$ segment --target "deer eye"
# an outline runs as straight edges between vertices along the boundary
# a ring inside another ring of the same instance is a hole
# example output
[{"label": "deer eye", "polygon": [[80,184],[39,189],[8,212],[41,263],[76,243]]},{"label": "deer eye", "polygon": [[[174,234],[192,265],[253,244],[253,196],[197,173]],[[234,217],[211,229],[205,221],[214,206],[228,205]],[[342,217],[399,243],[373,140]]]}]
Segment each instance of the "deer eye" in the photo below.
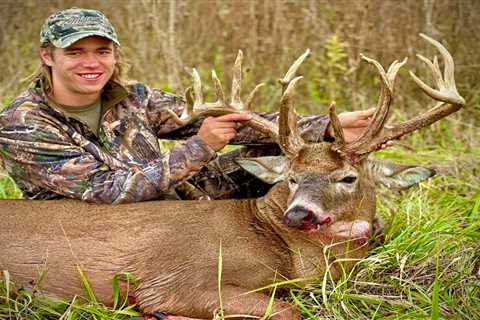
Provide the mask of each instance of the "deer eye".
[{"label": "deer eye", "polygon": [[295,178],[292,177],[288,179],[288,182],[291,184],[297,184],[297,182]]},{"label": "deer eye", "polygon": [[339,180],[341,181],[339,182],[346,183],[350,184],[355,182],[357,178],[356,176],[346,176],[341,180]]}]

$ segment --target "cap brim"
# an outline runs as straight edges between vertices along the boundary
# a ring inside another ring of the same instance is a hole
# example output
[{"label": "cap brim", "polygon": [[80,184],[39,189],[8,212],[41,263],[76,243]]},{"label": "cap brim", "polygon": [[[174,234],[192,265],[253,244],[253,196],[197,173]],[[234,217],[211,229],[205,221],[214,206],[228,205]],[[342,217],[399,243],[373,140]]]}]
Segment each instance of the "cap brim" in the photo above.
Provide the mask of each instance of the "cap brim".
[{"label": "cap brim", "polygon": [[77,41],[90,36],[98,36],[106,38],[112,41],[119,46],[120,46],[120,44],[118,40],[110,35],[100,31],[92,31],[84,32],[86,31],[82,31],[71,34],[64,38],[51,41],[54,46],[58,48],[65,48],[71,45]]}]

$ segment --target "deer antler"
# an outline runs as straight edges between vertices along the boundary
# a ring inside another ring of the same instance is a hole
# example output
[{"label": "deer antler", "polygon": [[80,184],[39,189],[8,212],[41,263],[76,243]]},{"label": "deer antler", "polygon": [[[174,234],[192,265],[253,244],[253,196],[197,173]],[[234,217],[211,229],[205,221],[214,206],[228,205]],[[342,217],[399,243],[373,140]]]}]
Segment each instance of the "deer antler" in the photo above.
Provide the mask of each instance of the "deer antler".
[{"label": "deer antler", "polygon": [[193,89],[189,87],[185,93],[186,101],[186,105],[180,117],[172,111],[168,110],[171,117],[178,125],[183,126],[187,125],[199,118],[210,116],[219,116],[234,113],[249,113],[253,118],[245,123],[245,124],[271,137],[273,141],[277,142],[285,153],[291,156],[295,155],[304,143],[298,131],[297,124],[297,118],[292,103],[292,96],[295,84],[301,77],[294,78],[296,72],[302,63],[311,52],[308,48],[305,53],[296,60],[289,69],[283,78],[279,80],[282,86],[282,98],[280,102],[280,109],[279,125],[263,118],[251,112],[251,108],[252,102],[258,90],[263,84],[257,85],[248,96],[246,103],[242,102],[240,95],[242,72],[242,65],[243,53],[239,50],[233,69],[233,73],[231,99],[230,104],[226,102],[224,91],[215,71],[212,71],[212,79],[215,85],[217,101],[204,103],[203,98],[201,80],[198,72],[194,68],[192,73],[193,85]]},{"label": "deer antler", "polygon": [[296,83],[304,77],[299,76],[288,82],[288,85],[284,91],[280,103],[279,132],[279,146],[288,158],[294,158],[305,143],[299,132],[297,124],[297,116],[294,109],[292,99],[293,91]]},{"label": "deer antler", "polygon": [[297,122],[297,116],[294,109],[292,99],[293,91],[296,84],[302,77],[294,77],[299,67],[308,56],[311,50],[307,49],[291,66],[283,78],[278,81],[282,86],[282,97],[280,103],[279,132],[279,145],[284,153],[291,158],[295,157],[305,143],[299,132]]},{"label": "deer antler", "polygon": [[[423,114],[417,116],[403,124],[398,124],[390,128],[383,128],[389,112],[389,107],[392,101],[394,80],[397,73],[401,66],[405,65],[406,59],[399,63],[396,61],[392,63],[387,72],[384,71],[382,67],[377,61],[362,56],[363,59],[375,65],[379,73],[381,81],[381,91],[378,104],[374,115],[372,121],[364,134],[352,143],[345,145],[342,143],[338,143],[334,146],[338,152],[348,157],[354,161],[358,161],[374,151],[379,149],[381,145],[390,140],[397,139],[416,130],[427,126],[457,111],[465,104],[465,100],[461,97],[456,88],[454,77],[454,62],[449,52],[438,42],[423,34],[419,35],[432,44],[440,51],[445,63],[444,76],[442,77],[436,56],[432,62],[421,55],[416,55],[429,66],[432,71],[438,89],[433,89],[427,85],[411,72],[410,75],[418,86],[428,95],[439,102],[432,108]],[[337,116],[333,111],[333,117]]]}]

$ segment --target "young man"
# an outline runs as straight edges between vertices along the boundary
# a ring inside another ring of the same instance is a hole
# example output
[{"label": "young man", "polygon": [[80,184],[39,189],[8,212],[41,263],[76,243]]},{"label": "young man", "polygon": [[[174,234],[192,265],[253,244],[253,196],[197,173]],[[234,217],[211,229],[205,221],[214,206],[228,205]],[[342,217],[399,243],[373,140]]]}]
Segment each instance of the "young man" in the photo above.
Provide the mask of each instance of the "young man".
[{"label": "young man", "polygon": [[[228,144],[260,144],[273,146],[269,140],[247,127],[238,128],[238,124],[251,118],[246,114],[233,114],[199,121],[186,127],[179,127],[170,118],[168,109],[180,115],[185,105],[181,98],[138,83],[126,85],[122,78],[122,64],[117,51],[120,45],[113,27],[100,11],[72,8],[52,14],[43,25],[40,36],[42,69],[30,88],[18,96],[0,115],[0,148],[4,166],[23,192],[25,197],[31,199],[49,199],[66,197],[101,203],[120,203],[159,199],[192,199],[223,198],[255,195],[244,190],[265,191],[265,186],[250,189],[248,184],[253,180],[230,161],[236,156],[265,154],[266,148],[245,147],[225,156],[216,158],[216,152]],[[340,119],[347,139],[352,140],[364,130],[374,110],[340,114]],[[325,138],[329,118],[325,116],[301,117],[300,124],[303,137],[310,141],[319,141]],[[158,138],[187,139],[168,152],[161,152]],[[277,119],[278,113],[264,113],[264,117],[272,120]]]}]

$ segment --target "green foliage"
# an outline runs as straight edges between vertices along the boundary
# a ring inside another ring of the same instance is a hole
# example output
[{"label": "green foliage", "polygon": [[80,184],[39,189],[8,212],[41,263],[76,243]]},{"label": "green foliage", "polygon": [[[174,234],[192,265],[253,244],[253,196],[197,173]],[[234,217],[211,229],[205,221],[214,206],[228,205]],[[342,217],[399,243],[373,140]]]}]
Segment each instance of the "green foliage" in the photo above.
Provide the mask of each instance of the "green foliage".
[{"label": "green foliage", "polygon": [[322,53],[315,62],[315,80],[308,83],[309,93],[319,105],[329,105],[332,101],[336,101],[340,105],[345,105],[348,92],[342,89],[342,78],[347,68],[347,55],[346,53],[347,43],[341,40],[339,36],[334,34],[328,38],[325,42],[323,55]]},{"label": "green foliage", "polygon": [[473,105],[473,109],[472,113],[477,114],[479,114],[480,112],[480,95],[473,99],[474,101]]},{"label": "green foliage", "polygon": [[14,96],[9,95],[5,95],[2,99],[0,103],[0,105],[6,106],[10,104],[13,101],[14,97]]},{"label": "green foliage", "polygon": [[4,109],[5,107],[9,105],[14,98],[13,96],[7,96],[9,95],[5,96],[1,99],[0,104],[0,111]]}]

